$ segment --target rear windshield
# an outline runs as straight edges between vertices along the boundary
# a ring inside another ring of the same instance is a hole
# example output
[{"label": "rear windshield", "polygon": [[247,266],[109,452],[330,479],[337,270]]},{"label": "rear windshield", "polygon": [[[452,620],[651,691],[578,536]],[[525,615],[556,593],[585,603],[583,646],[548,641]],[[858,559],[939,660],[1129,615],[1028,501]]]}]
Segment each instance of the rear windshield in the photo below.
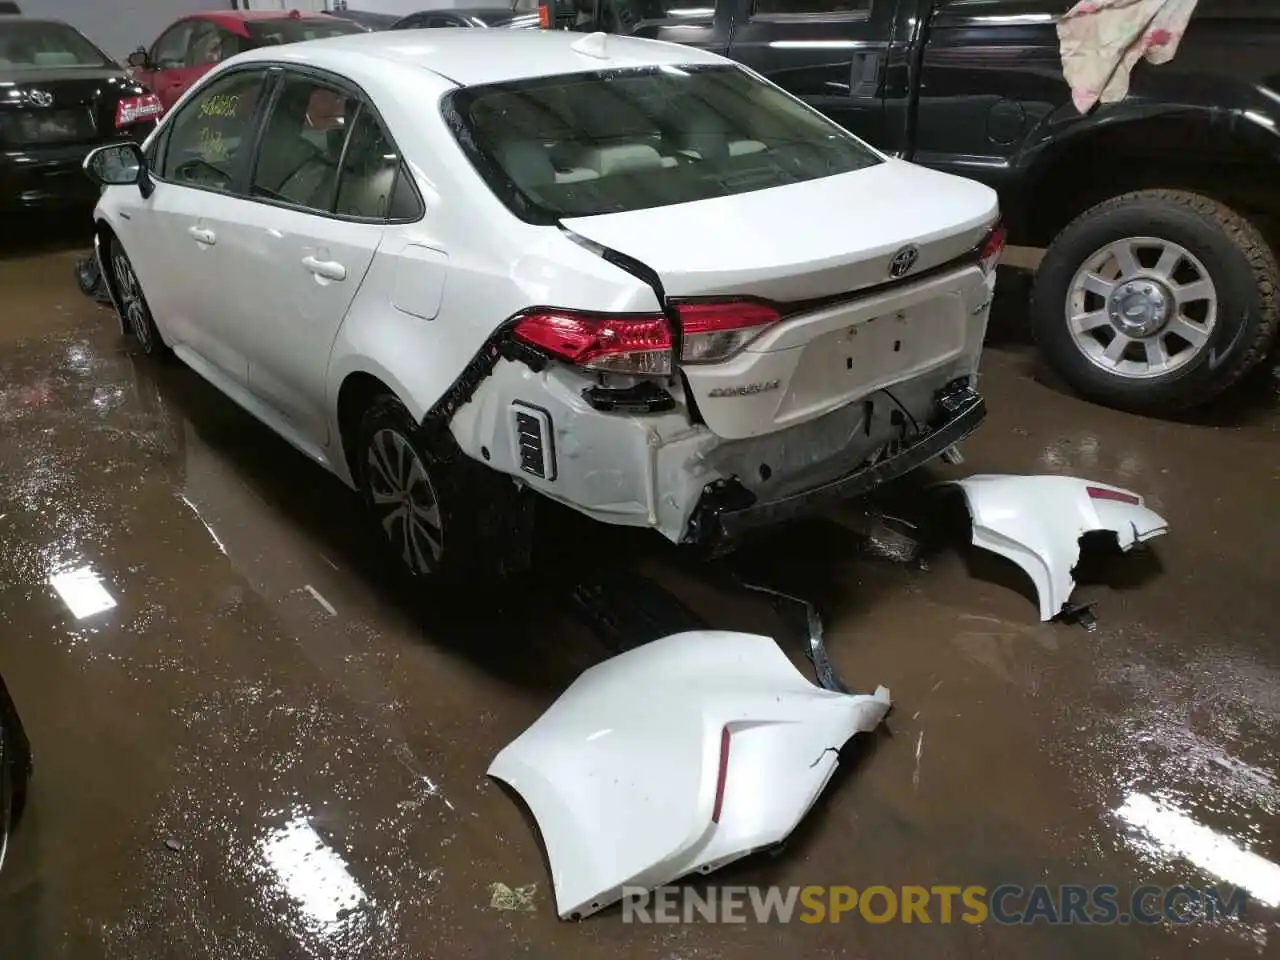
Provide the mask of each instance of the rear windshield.
[{"label": "rear windshield", "polygon": [[73,28],[63,23],[36,21],[0,21],[0,71],[63,68],[99,68],[114,64],[100,50]]},{"label": "rear windshield", "polygon": [[246,27],[255,46],[284,44],[366,32],[360,25],[351,21],[334,18],[321,19],[317,18],[282,18],[247,22]]},{"label": "rear windshield", "polygon": [[703,67],[666,67],[570,75],[461,89],[446,96],[443,108],[459,142],[491,187],[518,216],[530,222],[553,223],[562,218],[630,211],[743,193],[850,172],[882,162],[869,147],[820,114],[735,65]]}]

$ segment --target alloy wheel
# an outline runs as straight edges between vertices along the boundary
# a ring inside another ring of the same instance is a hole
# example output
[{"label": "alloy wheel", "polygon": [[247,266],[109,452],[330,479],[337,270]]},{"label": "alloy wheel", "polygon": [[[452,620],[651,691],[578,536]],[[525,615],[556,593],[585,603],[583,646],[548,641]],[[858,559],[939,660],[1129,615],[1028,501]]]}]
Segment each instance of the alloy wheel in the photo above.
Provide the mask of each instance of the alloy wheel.
[{"label": "alloy wheel", "polygon": [[1110,373],[1134,380],[1162,376],[1189,363],[1206,347],[1217,321],[1219,299],[1215,284],[1203,263],[1185,247],[1163,238],[1132,237],[1110,242],[1089,256],[1075,274],[1068,289],[1066,308],[1068,326],[1073,342],[1092,363]]},{"label": "alloy wheel", "polygon": [[128,258],[121,251],[113,255],[113,265],[117,283],[118,293],[129,329],[146,351],[151,349],[152,333],[140,287]]},{"label": "alloy wheel", "polygon": [[443,547],[443,527],[438,498],[424,465],[406,438],[396,430],[384,428],[373,434],[366,449],[367,479],[373,509],[386,537],[408,568],[417,574],[429,574],[438,566]]}]

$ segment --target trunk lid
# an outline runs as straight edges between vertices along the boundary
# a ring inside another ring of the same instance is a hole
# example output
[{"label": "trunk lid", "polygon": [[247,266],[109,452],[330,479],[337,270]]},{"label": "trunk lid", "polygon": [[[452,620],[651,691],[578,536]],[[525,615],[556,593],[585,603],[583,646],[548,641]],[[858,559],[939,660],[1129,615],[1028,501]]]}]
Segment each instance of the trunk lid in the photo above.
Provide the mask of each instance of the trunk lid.
[{"label": "trunk lid", "polygon": [[915,275],[959,257],[979,244],[999,211],[995,192],[979,183],[896,160],[837,176],[731,196],[620,213],[564,219],[561,224],[574,234],[642,262],[658,274],[668,297],[749,295],[781,302],[799,301],[851,292],[889,281],[891,259],[908,244],[916,246],[920,254],[907,276]]},{"label": "trunk lid", "polygon": [[58,69],[14,71],[5,75],[15,78],[8,86],[9,95],[0,101],[0,142],[10,146],[36,147],[98,142],[115,136],[116,105],[121,98],[136,96],[144,90],[118,68],[63,68]]},{"label": "trunk lid", "polygon": [[[566,230],[639,261],[657,274],[667,297],[757,297],[784,304],[836,296],[836,300],[810,310],[794,311],[723,362],[683,363],[683,372],[706,426],[724,439],[740,439],[774,433],[816,419],[886,387],[915,379],[966,375],[977,365],[990,297],[987,277],[977,265],[937,271],[982,244],[998,212],[995,192],[977,183],[895,160],[848,174],[735,196],[624,213],[563,220]],[[896,254],[912,245],[919,256],[904,275],[896,277],[889,271]],[[866,289],[864,296],[837,297]]]}]

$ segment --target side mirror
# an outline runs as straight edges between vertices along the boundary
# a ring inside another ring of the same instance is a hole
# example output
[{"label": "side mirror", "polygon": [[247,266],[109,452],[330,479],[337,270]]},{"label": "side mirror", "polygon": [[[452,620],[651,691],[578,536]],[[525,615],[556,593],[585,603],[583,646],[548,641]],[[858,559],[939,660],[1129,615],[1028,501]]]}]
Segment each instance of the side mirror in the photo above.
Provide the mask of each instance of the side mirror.
[{"label": "side mirror", "polygon": [[127,59],[127,64],[136,69],[148,69],[151,64],[149,53],[145,48],[140,47],[130,54]]},{"label": "side mirror", "polygon": [[86,156],[83,167],[90,179],[100,186],[138,185],[144,196],[149,195],[151,182],[147,172],[145,159],[139,146],[133,142],[123,142],[100,147],[92,151]]}]

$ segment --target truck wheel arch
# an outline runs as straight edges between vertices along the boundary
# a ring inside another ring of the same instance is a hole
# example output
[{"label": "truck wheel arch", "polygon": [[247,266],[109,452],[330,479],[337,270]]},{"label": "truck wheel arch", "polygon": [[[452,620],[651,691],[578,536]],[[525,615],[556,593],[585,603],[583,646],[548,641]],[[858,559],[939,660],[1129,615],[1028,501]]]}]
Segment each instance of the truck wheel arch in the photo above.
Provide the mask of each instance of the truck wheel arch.
[{"label": "truck wheel arch", "polygon": [[[1138,189],[1158,187],[1190,189],[1226,202],[1242,212],[1262,211],[1280,213],[1280,188],[1265,189],[1266,167],[1276,162],[1267,150],[1280,144],[1268,144],[1264,138],[1276,139],[1254,123],[1235,114],[1222,115],[1200,107],[1158,105],[1128,101],[1098,110],[1062,131],[1063,113],[1074,110],[1069,104],[1042,123],[1021,149],[1013,165],[1021,169],[1016,206],[1027,212],[1014,224],[1015,242],[1044,248],[1079,213],[1104,200]],[[1258,169],[1257,179],[1245,175],[1224,186],[1221,170],[1225,162],[1245,170]],[[1207,148],[1188,157],[1187,144],[1204,144]]]}]

